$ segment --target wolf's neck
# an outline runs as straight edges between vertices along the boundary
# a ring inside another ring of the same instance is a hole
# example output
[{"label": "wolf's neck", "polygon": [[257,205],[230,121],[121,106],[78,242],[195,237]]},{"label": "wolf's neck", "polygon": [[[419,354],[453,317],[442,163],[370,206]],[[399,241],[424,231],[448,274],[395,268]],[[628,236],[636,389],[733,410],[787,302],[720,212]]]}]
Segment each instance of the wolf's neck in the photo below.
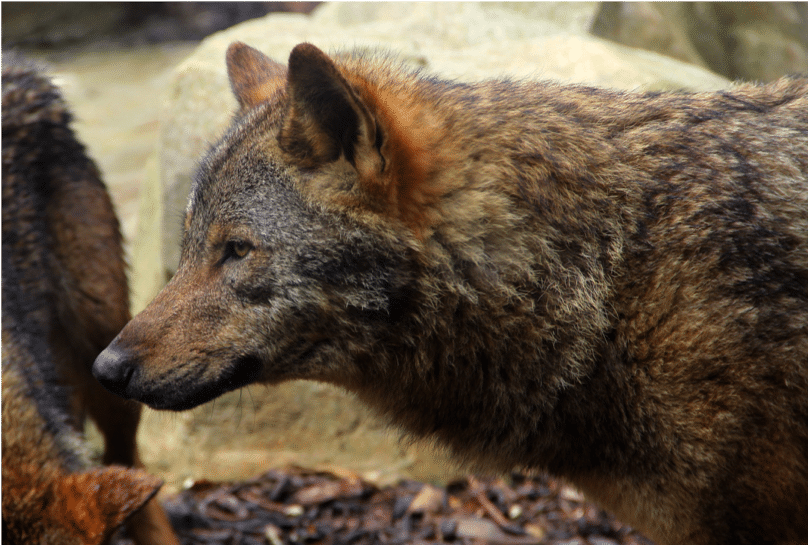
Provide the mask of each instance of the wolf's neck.
[{"label": "wolf's neck", "polygon": [[410,303],[403,319],[390,327],[360,364],[364,371],[356,391],[360,397],[416,437],[435,438],[469,461],[505,469],[521,464],[545,468],[570,461],[565,445],[580,452],[580,442],[592,439],[582,432],[600,416],[592,414],[604,395],[601,383],[608,382],[609,361],[620,359],[611,343],[615,319],[613,283],[621,274],[625,237],[619,195],[615,189],[595,181],[548,176],[541,158],[521,163],[521,169],[537,169],[536,175],[524,179],[494,170],[470,168],[461,175],[465,185],[450,196],[429,239],[411,252],[414,267]]},{"label": "wolf's neck", "polygon": [[408,318],[377,343],[377,350],[367,355],[361,364],[366,380],[355,390],[359,397],[415,437],[434,439],[473,464],[505,470],[518,466],[548,467],[564,456],[565,444],[580,451],[580,438],[576,437],[589,425],[590,408],[579,404],[578,397],[595,377],[608,349],[608,288],[596,294],[594,284],[579,272],[569,271],[558,286],[550,283],[552,264],[527,259],[525,268],[512,265],[511,269],[454,259],[451,268],[424,272],[414,292],[419,295]]}]

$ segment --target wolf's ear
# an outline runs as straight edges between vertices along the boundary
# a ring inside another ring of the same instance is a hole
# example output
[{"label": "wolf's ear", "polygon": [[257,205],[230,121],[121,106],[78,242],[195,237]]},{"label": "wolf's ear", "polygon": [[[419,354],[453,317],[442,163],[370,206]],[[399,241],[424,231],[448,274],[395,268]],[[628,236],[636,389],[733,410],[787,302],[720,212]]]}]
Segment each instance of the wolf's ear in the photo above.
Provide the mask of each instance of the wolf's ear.
[{"label": "wolf's ear", "polygon": [[361,168],[356,162],[357,158],[368,159],[367,151],[379,158],[378,151],[373,149],[377,134],[376,122],[354,87],[348,82],[331,59],[317,47],[304,42],[295,47],[290,54],[287,89],[289,110],[278,139],[280,146],[301,167],[311,167],[337,160],[342,154],[354,167]]},{"label": "wolf's ear", "polygon": [[287,72],[286,67],[274,61],[259,51],[241,42],[233,42],[228,48],[226,55],[227,70],[232,90],[243,110],[251,108],[268,99],[284,86]]},{"label": "wolf's ear", "polygon": [[357,182],[343,197],[343,204],[368,208],[404,223],[419,237],[424,236],[441,217],[440,200],[450,189],[441,173],[446,171],[449,158],[441,145],[448,137],[445,127],[428,102],[400,88],[386,89],[364,79],[361,74],[342,72],[332,60],[311,44],[299,44],[290,54],[287,90],[289,108],[278,138],[280,147],[298,167],[315,168],[344,157],[358,173]]},{"label": "wolf's ear", "polygon": [[43,519],[55,524],[63,526],[81,542],[89,545],[105,543],[115,530],[157,493],[163,482],[143,470],[126,468],[118,466],[107,466],[80,473],[70,474],[60,478],[54,484],[54,499],[49,504],[46,512],[42,513]]}]

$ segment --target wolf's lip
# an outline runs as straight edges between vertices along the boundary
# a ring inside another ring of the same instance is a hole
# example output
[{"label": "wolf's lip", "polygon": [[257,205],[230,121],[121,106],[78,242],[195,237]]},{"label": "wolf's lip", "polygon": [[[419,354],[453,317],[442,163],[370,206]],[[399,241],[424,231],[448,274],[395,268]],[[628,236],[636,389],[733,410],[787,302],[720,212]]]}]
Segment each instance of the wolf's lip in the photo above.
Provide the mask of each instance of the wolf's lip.
[{"label": "wolf's lip", "polygon": [[234,390],[255,382],[259,377],[263,369],[263,364],[257,356],[249,355],[245,355],[237,358],[234,365],[229,369],[227,378],[228,382],[226,391]]},{"label": "wolf's lip", "polygon": [[251,355],[245,355],[237,358],[230,367],[213,382],[205,383],[198,383],[198,377],[186,377],[172,380],[170,384],[157,388],[141,388],[131,388],[129,393],[136,399],[157,410],[164,410],[181,411],[188,410],[207,402],[227,392],[243,387],[256,381],[262,372],[263,365],[259,358]]}]

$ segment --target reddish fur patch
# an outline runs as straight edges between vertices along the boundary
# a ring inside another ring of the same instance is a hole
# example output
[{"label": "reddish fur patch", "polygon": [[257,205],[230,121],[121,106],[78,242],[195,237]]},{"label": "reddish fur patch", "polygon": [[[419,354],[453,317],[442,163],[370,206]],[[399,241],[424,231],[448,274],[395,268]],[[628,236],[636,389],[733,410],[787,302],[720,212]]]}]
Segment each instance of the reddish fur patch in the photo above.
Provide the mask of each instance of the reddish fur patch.
[{"label": "reddish fur patch", "polygon": [[49,458],[45,463],[21,464],[12,471],[3,471],[3,494],[17,499],[13,502],[6,502],[4,497],[3,518],[13,529],[13,535],[36,541],[47,536],[62,536],[66,542],[91,545],[104,543],[114,531],[139,509],[157,492],[161,485],[160,480],[144,471],[117,466],[100,467],[79,473],[67,473]]},{"label": "reddish fur patch", "polygon": [[412,98],[376,88],[365,82],[353,80],[352,84],[359,90],[360,95],[372,112],[380,125],[385,137],[381,152],[389,163],[382,174],[375,170],[360,173],[360,180],[368,192],[385,204],[387,213],[406,224],[422,240],[437,218],[437,207],[442,197],[451,189],[446,179],[439,179],[439,173],[446,170],[450,161],[440,145],[445,135],[445,130],[436,116],[427,106]]},{"label": "reddish fur patch", "polygon": [[280,79],[267,80],[244,91],[244,92],[241,96],[244,101],[251,106],[256,105],[268,100],[273,96],[281,92],[285,86],[285,79],[278,78]]},{"label": "reddish fur patch", "polygon": [[99,468],[83,473],[66,475],[54,484],[54,500],[48,507],[43,516],[51,520],[60,522],[83,543],[88,544],[101,543],[133,513],[143,505],[156,491],[160,485],[160,480],[143,471],[112,466],[104,468]]}]

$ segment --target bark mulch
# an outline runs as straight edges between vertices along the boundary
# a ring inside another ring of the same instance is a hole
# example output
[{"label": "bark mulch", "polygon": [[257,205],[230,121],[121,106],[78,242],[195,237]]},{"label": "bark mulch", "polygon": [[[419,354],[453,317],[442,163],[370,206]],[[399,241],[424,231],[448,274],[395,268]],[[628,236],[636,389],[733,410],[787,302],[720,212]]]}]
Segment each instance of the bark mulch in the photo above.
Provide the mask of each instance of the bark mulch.
[{"label": "bark mulch", "polygon": [[229,484],[198,481],[188,489],[166,500],[165,506],[183,545],[399,545],[407,544],[506,545],[654,545],[650,541],[583,498],[577,491],[549,477],[514,474],[508,480],[470,476],[442,487],[411,481],[402,481],[397,486],[378,487],[349,472],[322,472],[297,468],[270,471],[253,480]]}]

